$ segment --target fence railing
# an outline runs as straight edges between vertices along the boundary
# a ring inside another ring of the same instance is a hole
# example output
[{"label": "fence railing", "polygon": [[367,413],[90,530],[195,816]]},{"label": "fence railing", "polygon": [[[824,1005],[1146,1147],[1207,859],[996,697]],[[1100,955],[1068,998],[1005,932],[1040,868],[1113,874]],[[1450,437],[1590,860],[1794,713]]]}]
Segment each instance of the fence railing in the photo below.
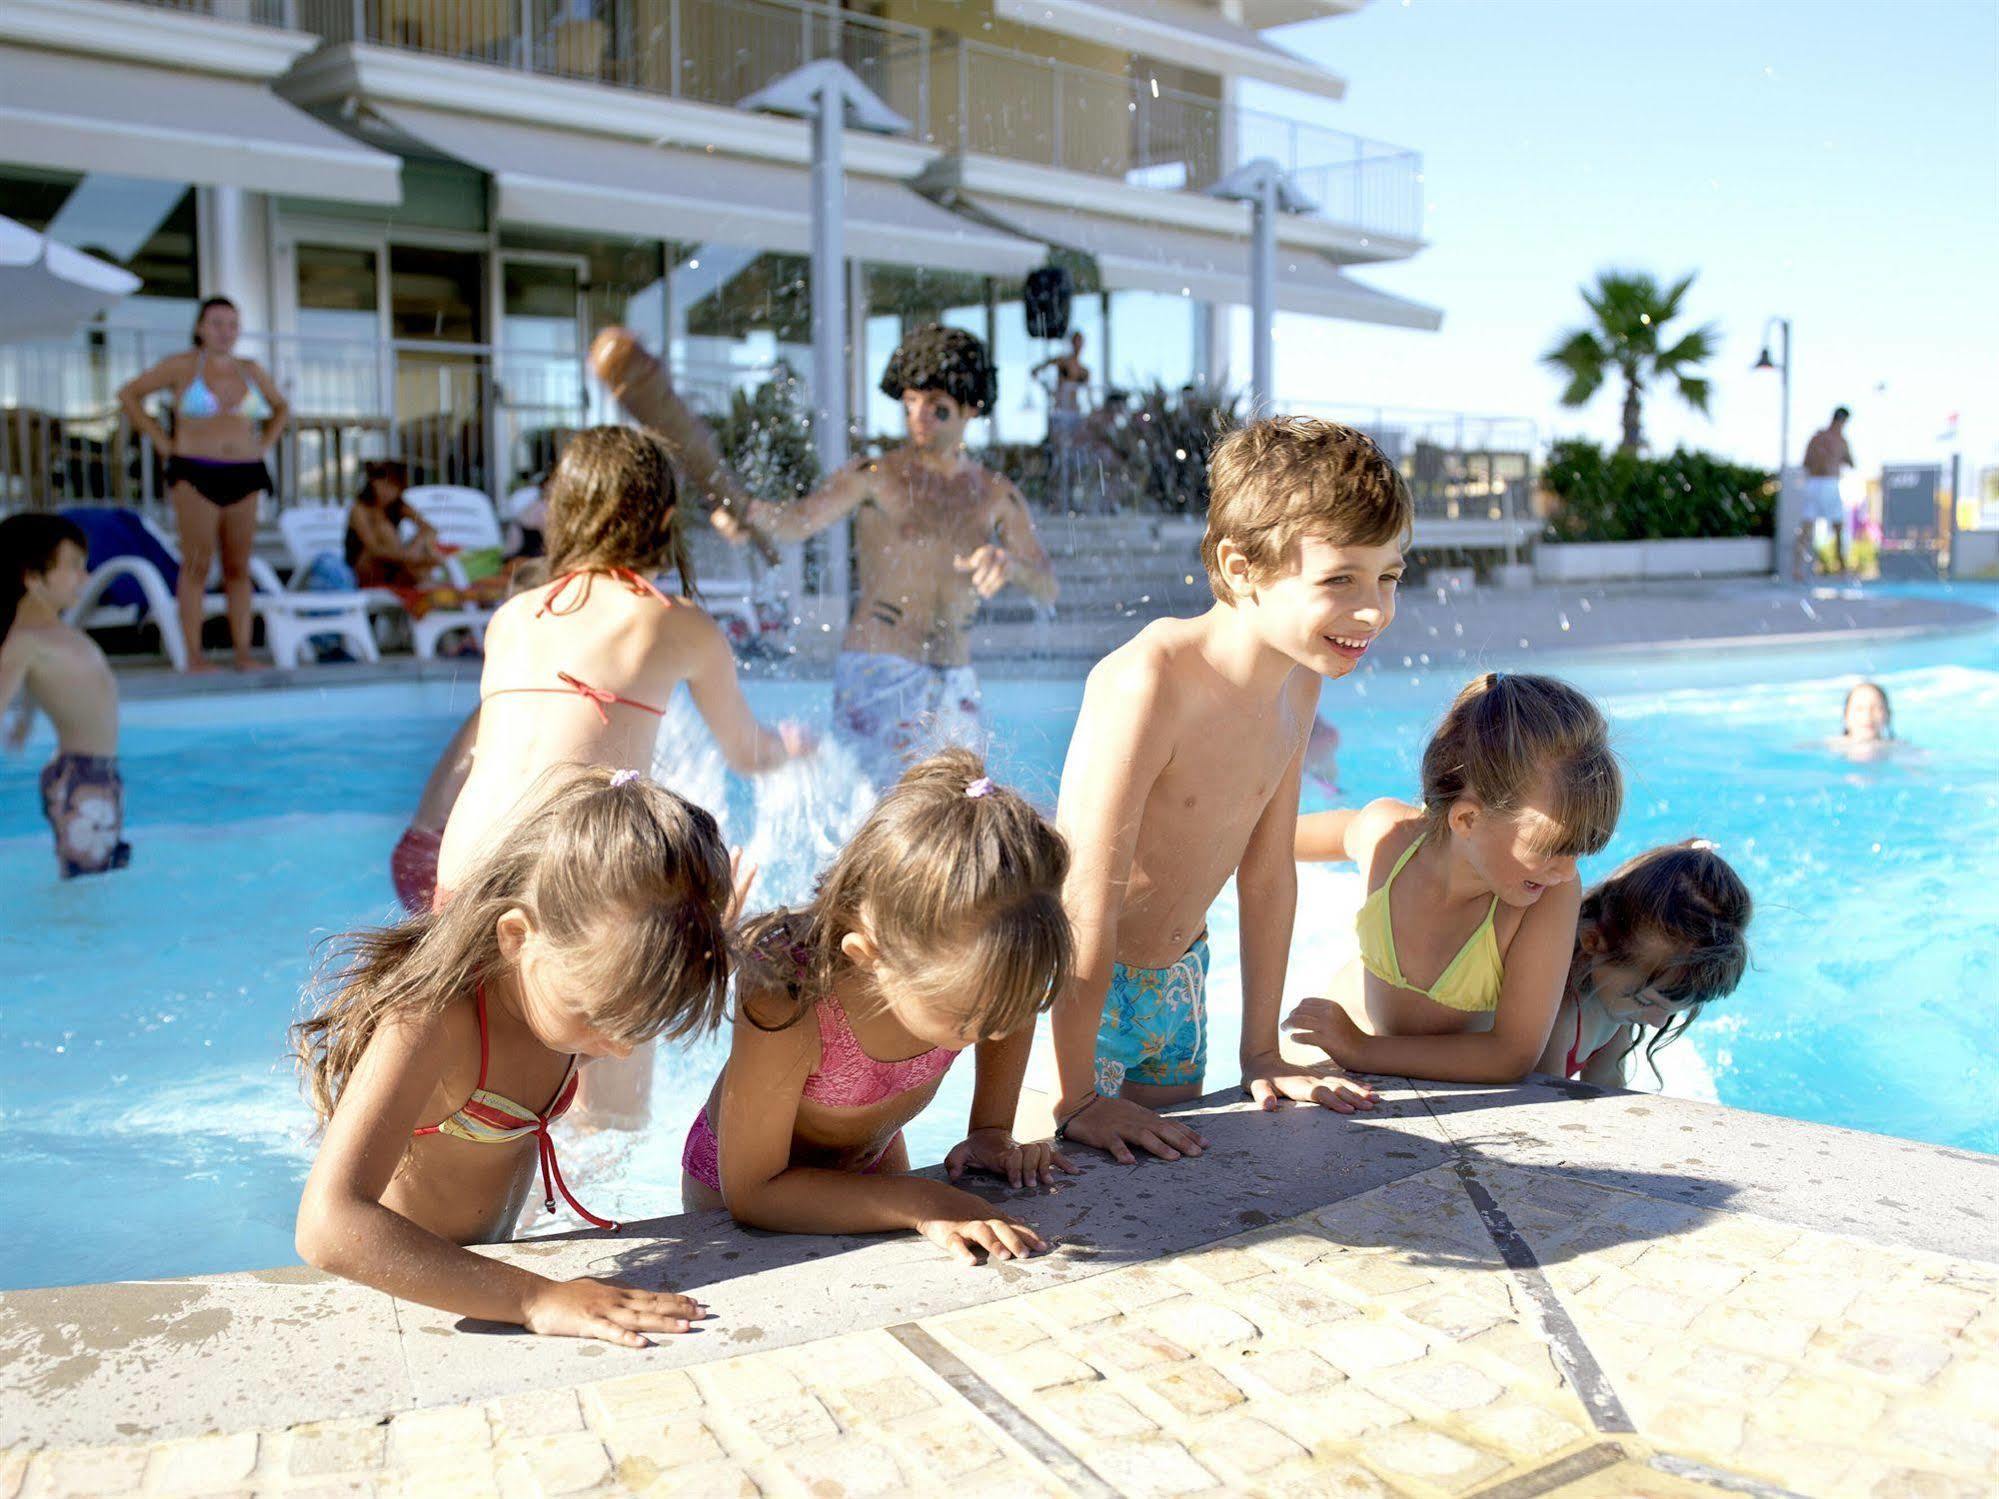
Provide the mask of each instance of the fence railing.
[{"label": "fence railing", "polygon": [[1344,422],[1369,434],[1402,472],[1410,488],[1421,539],[1421,522],[1477,523],[1509,536],[1523,536],[1532,525],[1532,499],[1538,469],[1540,440],[1537,425],[1530,419],[1410,408],[1286,402],[1283,409]]},{"label": "fence railing", "polygon": [[198,15],[214,19],[293,29],[298,27],[298,0],[131,0],[148,8]]},{"label": "fence railing", "polygon": [[564,77],[592,80],[726,107],[806,62],[832,57],[842,61],[927,137],[929,34],[926,29],[805,0],[561,0],[295,0],[304,28],[332,42],[364,42]]},{"label": "fence railing", "polygon": [[[369,459],[394,456],[410,465],[414,482],[464,484],[499,495],[551,466],[563,437],[581,427],[620,419],[614,407],[586,373],[582,358],[470,344],[245,336],[238,351],[267,365],[291,406],[291,419],[272,456],[276,506],[344,502],[358,491],[363,466]],[[121,385],[185,344],[173,336],[134,329],[101,328],[70,341],[0,345],[0,509],[43,509],[84,502],[160,508],[164,506],[163,457],[125,424],[116,396]],[[722,410],[734,390],[751,388],[769,376],[763,367],[703,363],[676,375],[690,402],[703,410]]]}]

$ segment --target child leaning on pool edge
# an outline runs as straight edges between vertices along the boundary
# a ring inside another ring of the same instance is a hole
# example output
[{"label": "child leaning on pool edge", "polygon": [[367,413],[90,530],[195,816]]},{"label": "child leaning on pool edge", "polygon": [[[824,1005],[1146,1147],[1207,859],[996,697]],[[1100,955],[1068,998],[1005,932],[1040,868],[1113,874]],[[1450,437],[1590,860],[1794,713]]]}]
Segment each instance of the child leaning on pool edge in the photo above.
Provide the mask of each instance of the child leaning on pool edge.
[{"label": "child leaning on pool edge", "polygon": [[1298,860],[1352,859],[1361,867],[1369,892],[1356,918],[1362,971],[1357,993],[1349,971],[1333,997],[1303,1000],[1286,1022],[1287,1034],[1359,1072],[1463,1082],[1515,1082],[1532,1070],[1548,1043],[1571,965],[1580,901],[1576,860],[1607,845],[1621,810],[1622,784],[1603,716],[1587,696],[1555,678],[1491,672],[1463,688],[1426,746],[1421,766],[1422,806],[1382,798],[1359,811],[1326,812],[1299,819],[1295,850]]},{"label": "child leaning on pool edge", "polygon": [[1064,899],[1076,934],[1076,972],[1052,1017],[1059,1096],[1054,1112],[1064,1135],[1130,1161],[1132,1144],[1169,1160],[1202,1151],[1199,1135],[1153,1110],[1199,1096],[1206,1067],[1207,911],[1232,874],[1239,888],[1242,990],[1241,1086],[1267,1108],[1293,1098],[1347,1111],[1373,1103],[1367,1088],[1330,1067],[1292,1067],[1279,1058],[1278,1015],[1295,912],[1297,881],[1292,852],[1304,757],[1323,679],[1346,676],[1393,617],[1412,505],[1399,472],[1365,434],[1327,421],[1287,417],[1253,423],[1222,439],[1209,464],[1211,498],[1202,555],[1216,603],[1200,618],[1157,620],[1092,670],[1062,776],[1058,821],[1074,855]]},{"label": "child leaning on pool edge", "polygon": [[977,1074],[967,1138],[946,1157],[954,1181],[969,1166],[1004,1178],[1014,1187],[1051,1184],[1054,1170],[1075,1169],[1048,1142],[1020,1145],[1011,1132],[1035,1020],[1069,975],[1072,941],[1059,894],[1069,860],[1061,837],[1017,793],[993,784],[976,754],[955,748],[916,764],[885,794],[824,876],[810,905],[757,917],[745,931],[731,1056],[686,1140],[682,1197],[689,1209],[724,1206],[745,1225],[785,1232],[836,1233],[913,1230],[962,1260],[1014,1258],[1047,1246],[1028,1225],[953,1185],[913,1176],[901,1130],[928,1103],[960,1050],[976,1047]]},{"label": "child leaning on pool edge", "polygon": [[1753,900],[1745,884],[1709,841],[1696,839],[1653,849],[1629,861],[1582,897],[1576,943],[1560,1012],[1536,1071],[1614,1088],[1628,1085],[1628,1060],[1648,1034],[1644,1055],[1658,1078],[1657,1052],[1686,1031],[1708,1003],[1734,992],[1749,964],[1746,930],[1753,915]]},{"label": "child leaning on pool edge", "polygon": [[702,1310],[687,1298],[587,1279],[558,1283],[460,1247],[508,1237],[539,1173],[550,1210],[558,1192],[581,1217],[604,1228],[566,1189],[547,1128],[574,1100],[579,1058],[622,1057],[650,1039],[700,1036],[722,1019],[731,967],[727,929],[734,902],[729,858],[711,815],[628,770],[565,767],[543,776],[506,837],[469,869],[450,903],[392,926],[354,932],[338,947],[331,1002],[294,1028],[296,1055],[326,1132],[300,1201],[295,1244],[306,1262],[404,1299],[545,1334],[584,1336],[641,1347],[647,1332],[681,1332]]},{"label": "child leaning on pool edge", "polygon": [[23,514],[0,520],[0,713],[6,713],[18,693],[26,692],[4,731],[9,751],[23,747],[37,704],[48,714],[57,733],[57,751],[39,777],[44,813],[52,828],[60,875],[64,879],[125,868],[131,852],[123,837],[123,785],[116,759],[118,744],[118,690],[104,653],[89,636],[65,622],[64,614],[76,601],[86,578],[87,544],[83,532],[68,519],[42,514]]}]

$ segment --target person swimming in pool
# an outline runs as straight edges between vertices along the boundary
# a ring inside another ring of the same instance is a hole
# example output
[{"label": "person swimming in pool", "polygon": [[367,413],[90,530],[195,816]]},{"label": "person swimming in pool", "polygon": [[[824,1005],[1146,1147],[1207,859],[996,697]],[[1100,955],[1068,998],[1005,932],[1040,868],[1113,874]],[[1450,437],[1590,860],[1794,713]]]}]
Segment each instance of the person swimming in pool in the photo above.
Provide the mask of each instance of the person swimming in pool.
[{"label": "person swimming in pool", "polygon": [[1850,689],[1843,703],[1841,733],[1826,740],[1827,747],[1836,754],[1856,764],[1876,763],[1893,758],[1904,758],[1910,747],[1898,739],[1894,727],[1892,710],[1885,689],[1873,681],[1862,681]]}]

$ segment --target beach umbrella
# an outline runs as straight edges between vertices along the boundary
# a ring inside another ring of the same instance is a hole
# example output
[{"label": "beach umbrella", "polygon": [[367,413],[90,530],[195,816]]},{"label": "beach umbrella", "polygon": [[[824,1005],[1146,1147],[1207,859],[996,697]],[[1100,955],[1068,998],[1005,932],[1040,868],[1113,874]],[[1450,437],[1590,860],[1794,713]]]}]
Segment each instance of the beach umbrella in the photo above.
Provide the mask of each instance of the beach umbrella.
[{"label": "beach umbrella", "polygon": [[116,266],[55,241],[11,219],[0,216],[0,342],[65,337],[103,309],[138,290],[139,278]]}]

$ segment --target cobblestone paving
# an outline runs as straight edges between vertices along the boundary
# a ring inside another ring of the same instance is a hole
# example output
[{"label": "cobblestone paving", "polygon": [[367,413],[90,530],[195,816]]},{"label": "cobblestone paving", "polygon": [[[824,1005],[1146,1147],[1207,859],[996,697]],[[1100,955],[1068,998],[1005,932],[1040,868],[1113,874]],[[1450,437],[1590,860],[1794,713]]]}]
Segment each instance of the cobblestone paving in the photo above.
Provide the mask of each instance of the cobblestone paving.
[{"label": "cobblestone paving", "polygon": [[745,1357],[462,1407],[136,1446],[0,1453],[0,1498],[71,1494],[520,1496],[585,1494],[772,1495],[1272,1495],[1710,1496],[1722,1493],[1900,1496],[1984,1495],[1999,1489],[1999,1269],[1724,1212],[1705,1211],[1537,1171],[1478,1164],[1475,1181],[1498,1207],[1482,1217],[1456,1167],[1443,1167],[1219,1244],[932,1319]]}]

